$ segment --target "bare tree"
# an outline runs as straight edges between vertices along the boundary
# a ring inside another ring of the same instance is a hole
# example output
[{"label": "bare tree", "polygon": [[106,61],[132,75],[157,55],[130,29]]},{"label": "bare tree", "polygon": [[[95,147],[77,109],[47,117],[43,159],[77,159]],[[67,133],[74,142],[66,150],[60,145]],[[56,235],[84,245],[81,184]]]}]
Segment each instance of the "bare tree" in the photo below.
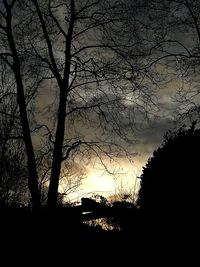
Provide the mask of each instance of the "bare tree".
[{"label": "bare tree", "polygon": [[20,122],[17,105],[17,97],[14,89],[12,76],[9,69],[6,65],[1,62],[1,68],[2,66],[0,77],[1,82],[0,87],[0,206],[11,206],[24,205],[27,201],[28,190],[27,187],[27,174],[25,161],[26,157],[23,140],[22,139]]},{"label": "bare tree", "polygon": [[161,1],[157,0],[153,0],[148,2],[148,6],[149,8],[148,15],[152,22],[151,22],[150,27],[153,35],[157,38],[158,42],[153,46],[150,52],[149,62],[146,67],[149,68],[156,68],[159,76],[165,76],[165,82],[169,82],[169,86],[174,87],[174,96],[173,100],[176,108],[175,119],[181,120],[180,124],[187,118],[192,119],[199,117],[199,74],[198,76],[199,68],[199,61],[200,51],[199,47],[200,41],[200,35],[199,12],[200,4],[198,0],[179,0],[181,1],[171,0]]},{"label": "bare tree", "polygon": [[[138,83],[133,85],[133,81],[128,81],[126,72],[132,71],[132,66],[126,57],[126,52],[134,47],[134,41],[128,44],[123,35],[120,37],[115,35],[123,21],[127,20],[125,13],[127,9],[123,10],[123,14],[117,3],[111,4],[104,1],[72,1],[65,3],[60,2],[56,3],[49,1],[44,2],[36,1],[32,1],[41,24],[43,42],[46,49],[45,56],[38,46],[34,46],[34,52],[52,73],[54,80],[59,92],[58,109],[55,133],[50,183],[47,203],[49,207],[55,206],[56,202],[61,166],[62,162],[69,159],[72,153],[80,152],[85,155],[90,151],[98,156],[102,153],[109,155],[116,151],[116,139],[120,138],[127,141],[126,125],[122,126],[121,123],[124,119],[124,124],[130,124],[131,116],[127,120],[128,105],[126,107],[125,102],[132,104],[137,101],[134,93],[138,90],[143,97],[142,88]],[[91,129],[91,125],[95,126],[97,134]],[[56,36],[59,36],[59,40],[55,42]],[[130,89],[126,88],[129,82]],[[141,104],[142,107],[145,111],[145,107]],[[139,108],[136,104],[134,108]],[[147,90],[144,94],[148,95]],[[110,138],[113,133],[114,137]]]},{"label": "bare tree", "polygon": [[6,45],[0,55],[1,59],[10,67],[13,72],[14,78],[16,83],[17,99],[19,110],[19,112],[22,128],[23,137],[27,153],[27,162],[29,177],[28,183],[32,198],[33,208],[38,209],[40,205],[40,200],[38,188],[38,180],[36,166],[35,157],[32,143],[29,123],[27,113],[27,108],[24,89],[23,76],[21,70],[20,57],[19,52],[17,49],[16,41],[14,37],[14,31],[13,18],[12,11],[17,0],[9,1],[4,0],[2,4],[3,5],[0,11],[1,19],[0,27],[1,31],[1,35],[3,36],[3,41],[5,41]]},{"label": "bare tree", "polygon": [[[130,13],[130,2],[97,0],[43,1],[34,0],[28,1],[4,0],[0,7],[0,35],[4,44],[0,55],[2,60],[11,68],[15,82],[19,113],[27,155],[29,179],[29,187],[32,197],[33,207],[38,208],[40,204],[40,197],[38,185],[38,168],[42,161],[36,162],[36,152],[38,144],[38,140],[33,144],[34,137],[44,141],[44,159],[50,159],[43,171],[44,176],[39,178],[41,182],[44,177],[50,177],[47,205],[50,208],[55,208],[57,201],[58,187],[62,169],[66,163],[74,159],[85,164],[94,156],[98,157],[100,162],[105,167],[104,157],[111,158],[127,155],[127,148],[132,140],[133,135],[130,131],[137,123],[135,115],[137,114],[140,121],[148,118],[155,106],[154,96],[148,85],[150,81],[156,82],[155,76],[151,75],[146,67],[150,46],[142,42],[144,38],[139,33],[143,28],[143,35],[146,29],[142,20],[136,11]],[[44,90],[48,96],[45,100],[40,99]],[[131,7],[141,9],[140,1]],[[39,109],[43,111],[43,123],[41,123],[42,115],[38,113]]]}]

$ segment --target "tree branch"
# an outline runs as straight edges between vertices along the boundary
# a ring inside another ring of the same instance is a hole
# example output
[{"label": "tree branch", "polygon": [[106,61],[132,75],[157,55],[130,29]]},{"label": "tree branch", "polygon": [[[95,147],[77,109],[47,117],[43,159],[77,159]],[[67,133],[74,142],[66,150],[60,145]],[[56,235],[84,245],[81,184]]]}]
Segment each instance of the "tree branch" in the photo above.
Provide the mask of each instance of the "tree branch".
[{"label": "tree branch", "polygon": [[62,161],[67,160],[69,158],[70,152],[79,146],[81,145],[79,144],[83,143],[79,140],[79,141],[73,143],[68,149],[65,155],[62,159]]},{"label": "tree branch", "polygon": [[102,112],[103,112],[101,108],[101,106],[107,105],[107,104],[121,100],[121,98],[117,98],[119,99],[109,100],[105,102],[95,104],[87,106],[76,107],[71,110],[70,111],[66,113],[66,117],[67,116],[76,111],[81,110],[86,110],[91,109],[96,107]]},{"label": "tree branch", "polygon": [[9,62],[7,58],[8,56],[12,57],[12,54],[6,53],[1,53],[0,56],[1,59],[4,60],[5,63],[12,69],[13,69],[13,65]]},{"label": "tree branch", "polygon": [[33,132],[41,129],[44,128],[46,129],[49,135],[49,141],[54,144],[56,142],[52,140],[52,134],[49,128],[46,124],[42,124],[42,125],[36,127],[30,132]]},{"label": "tree branch", "polygon": [[59,30],[63,35],[65,38],[66,39],[67,38],[67,34],[65,32],[62,28],[58,20],[54,15],[51,9],[51,0],[49,0],[49,9],[50,17],[53,19],[57,26]]},{"label": "tree branch", "polygon": [[194,22],[195,26],[195,27],[199,41],[199,45],[200,43],[200,30],[197,19],[195,16],[195,15],[189,2],[187,1],[189,0],[186,0],[186,6],[187,6],[190,13]]},{"label": "tree branch", "polygon": [[85,5],[86,6],[84,6],[75,14],[78,15],[84,11],[85,10],[93,6],[98,4],[100,1],[101,0],[98,0],[90,4],[88,3],[91,1],[87,1]]},{"label": "tree branch", "polygon": [[3,140],[15,140],[24,139],[24,137],[22,136],[10,136],[4,137],[0,136],[0,139]]},{"label": "tree branch", "polygon": [[16,116],[17,115],[12,114],[2,111],[0,111],[0,114],[8,116],[15,119],[20,120],[20,117]]},{"label": "tree branch", "polygon": [[11,10],[12,9],[14,5],[17,0],[13,0],[10,5]]},{"label": "tree branch", "polygon": [[0,104],[2,102],[4,98],[9,97],[11,95],[13,95],[17,97],[17,94],[12,92],[10,92],[3,94],[0,98]]},{"label": "tree branch", "polygon": [[32,0],[33,4],[35,5],[38,16],[41,24],[44,36],[45,39],[47,44],[48,50],[52,65],[53,69],[52,69],[55,76],[55,77],[60,85],[62,84],[62,79],[59,72],[55,59],[53,51],[53,47],[50,39],[49,34],[48,34],[46,25],[41,11],[37,0]]},{"label": "tree branch", "polygon": [[6,16],[0,9],[0,13],[5,19],[6,17]]}]

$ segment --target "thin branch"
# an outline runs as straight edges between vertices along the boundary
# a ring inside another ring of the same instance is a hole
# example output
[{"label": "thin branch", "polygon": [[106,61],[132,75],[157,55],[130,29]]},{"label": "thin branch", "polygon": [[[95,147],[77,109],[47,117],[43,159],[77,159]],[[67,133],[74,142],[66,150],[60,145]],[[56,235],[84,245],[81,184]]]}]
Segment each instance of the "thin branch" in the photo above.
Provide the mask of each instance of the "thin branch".
[{"label": "thin branch", "polygon": [[6,0],[3,0],[4,6],[7,8],[5,9],[9,8],[9,6]]},{"label": "thin branch", "polygon": [[0,9],[0,13],[5,19],[6,17],[6,16]]},{"label": "thin branch", "polygon": [[81,48],[72,54],[72,57],[76,56],[78,54],[83,51],[87,49],[98,48],[109,48],[109,46],[107,45],[87,45],[89,46],[85,46]]},{"label": "thin branch", "polygon": [[12,95],[16,96],[17,98],[17,94],[12,92],[10,92],[3,94],[0,98],[0,104],[4,99],[4,98],[8,97]]},{"label": "thin branch", "polygon": [[85,6],[82,7],[76,14],[77,16],[85,10],[95,5],[99,4],[100,0],[98,0],[90,4],[87,4],[91,1],[87,1],[85,5]]},{"label": "thin branch", "polygon": [[69,84],[69,77],[71,62],[72,55],[71,54],[72,34],[73,35],[74,24],[76,19],[75,12],[75,1],[73,0],[71,0],[71,4],[70,19],[67,36],[65,46],[65,61],[63,74],[63,78],[64,84]]},{"label": "thin branch", "polygon": [[0,111],[0,114],[8,116],[15,119],[20,120],[20,117],[16,116],[17,115],[12,114],[2,111]]},{"label": "thin branch", "polygon": [[68,112],[66,113],[66,117],[67,116],[76,111],[81,110],[85,110],[93,108],[98,107],[101,105],[99,104],[93,104],[95,105],[86,106],[78,107],[74,108]]},{"label": "thin branch", "polygon": [[66,113],[66,117],[67,116],[76,111],[80,110],[84,110],[91,109],[96,107],[100,109],[100,111],[103,111],[99,108],[101,108],[101,106],[113,103],[114,102],[120,101],[122,99],[120,98],[116,98],[118,99],[111,100],[105,101],[107,102],[99,103],[87,106],[76,107],[71,110],[70,111]]},{"label": "thin branch", "polygon": [[80,140],[78,141],[73,143],[68,149],[65,155],[61,160],[63,161],[68,159],[71,151],[78,147],[78,145],[79,147],[82,142]]},{"label": "thin branch", "polygon": [[13,65],[8,61],[7,56],[13,57],[12,56],[12,55],[8,53],[2,53],[1,52],[0,57],[11,69],[13,69]]},{"label": "thin branch", "polygon": [[[85,33],[90,30],[96,28],[100,26],[102,26],[109,23],[114,22],[111,20],[107,20],[109,21],[100,22],[97,24],[96,24],[89,26],[81,31],[74,35],[73,36],[72,38],[74,39],[75,38],[78,36],[80,36],[80,35]],[[77,19],[83,19],[79,17],[78,17]]]},{"label": "thin branch", "polygon": [[186,0],[186,6],[187,6],[190,13],[194,22],[198,37],[199,41],[200,44],[200,31],[199,26],[197,20],[197,18],[196,18],[194,13],[192,9],[190,4],[189,4],[188,0]]},{"label": "thin branch", "polygon": [[3,140],[15,140],[24,139],[24,137],[22,136],[9,136],[5,137],[5,138],[1,136],[0,139]]},{"label": "thin branch", "polygon": [[176,43],[186,50],[187,54],[188,52],[188,57],[192,57],[192,55],[189,49],[181,42],[177,40],[168,39],[168,40],[161,41],[154,46],[150,49],[148,54],[145,56],[150,56],[152,53],[152,51],[161,45],[167,43],[165,44],[172,43]]},{"label": "thin branch", "polygon": [[154,60],[149,64],[142,68],[139,69],[141,70],[143,70],[147,69],[151,67],[158,62],[166,58],[173,57],[183,57],[190,58],[189,56],[182,54],[177,54],[173,53],[175,54],[170,54],[162,56]]},{"label": "thin branch", "polygon": [[7,27],[6,27],[1,24],[0,25],[0,29],[2,29],[6,34],[7,30]]},{"label": "thin branch", "polygon": [[62,28],[58,20],[54,15],[51,9],[51,0],[49,0],[49,12],[52,19],[53,19],[57,26],[59,30],[63,35],[65,38],[66,39],[67,39],[67,35],[63,29]]},{"label": "thin branch", "polygon": [[77,66],[78,68],[76,61],[75,64],[74,71],[72,71],[76,73],[75,74],[73,78],[68,87],[68,92],[70,92],[73,87],[73,84],[76,80],[78,71],[77,73]]},{"label": "thin branch", "polygon": [[46,129],[49,135],[49,141],[54,144],[55,143],[52,139],[52,134],[48,126],[44,124],[39,126],[38,126],[34,128],[31,132],[33,132],[41,129],[44,128]]},{"label": "thin branch", "polygon": [[76,85],[71,87],[70,89],[71,91],[79,87],[85,86],[90,84],[97,83],[95,84],[103,82],[108,81],[116,80],[116,78],[108,78],[106,79],[100,79],[97,81],[96,79],[91,81],[89,81],[82,83]]},{"label": "thin branch", "polygon": [[[52,65],[48,60],[47,58],[43,58],[38,52],[37,50],[32,43],[30,39],[29,38],[29,42],[37,57],[38,56],[42,62],[46,63],[53,74],[54,74],[54,70]],[[31,55],[36,56],[34,54],[29,51],[28,52],[25,48],[25,51]]]},{"label": "thin branch", "polygon": [[37,0],[32,0],[33,4],[35,5],[38,16],[39,17],[43,32],[47,45],[49,54],[53,68],[53,73],[58,82],[58,84],[60,84],[62,83],[62,79],[59,72],[55,59],[53,51],[53,47],[49,36],[45,22],[41,11]]},{"label": "thin branch", "polygon": [[10,5],[11,10],[12,9],[17,0],[13,0]]}]

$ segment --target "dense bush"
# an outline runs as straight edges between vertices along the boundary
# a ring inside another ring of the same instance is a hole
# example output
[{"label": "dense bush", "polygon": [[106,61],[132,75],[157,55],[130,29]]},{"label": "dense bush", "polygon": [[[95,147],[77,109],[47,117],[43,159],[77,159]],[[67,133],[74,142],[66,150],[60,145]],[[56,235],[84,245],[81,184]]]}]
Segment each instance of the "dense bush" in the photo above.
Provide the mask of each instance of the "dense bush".
[{"label": "dense bush", "polygon": [[148,161],[146,165],[143,169],[143,172],[141,176],[141,186],[137,203],[141,210],[146,214],[151,214],[159,216],[164,215],[168,219],[170,214],[174,216],[170,218],[176,218],[181,215],[185,216],[190,213],[195,214],[195,212],[198,208],[199,198],[199,181],[200,175],[199,168],[200,136],[200,129],[196,129],[196,123],[193,123],[189,129],[182,127],[177,131],[173,132],[169,131],[164,137],[164,141],[161,147],[154,151],[153,156]]}]

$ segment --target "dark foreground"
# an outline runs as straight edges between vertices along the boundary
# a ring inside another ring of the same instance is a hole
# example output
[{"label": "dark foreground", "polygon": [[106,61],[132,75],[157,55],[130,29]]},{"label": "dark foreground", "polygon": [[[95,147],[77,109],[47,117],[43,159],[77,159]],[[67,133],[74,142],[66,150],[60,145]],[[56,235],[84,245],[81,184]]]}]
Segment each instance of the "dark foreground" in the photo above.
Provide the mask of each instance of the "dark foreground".
[{"label": "dark foreground", "polygon": [[187,223],[174,222],[153,220],[136,217],[132,228],[130,227],[121,231],[103,231],[98,228],[86,226],[78,220],[71,220],[65,217],[50,213],[41,214],[36,216],[32,213],[25,213],[18,211],[1,214],[1,260],[6,263],[0,266],[13,266],[13,260],[15,265],[26,263],[26,266],[43,265],[60,266],[61,263],[65,266],[91,266],[110,265],[135,266],[136,262],[141,266],[147,266],[152,264],[160,266],[171,266],[176,263],[179,265],[184,262],[186,266],[193,266],[193,261],[197,264],[199,233],[195,224]]}]

